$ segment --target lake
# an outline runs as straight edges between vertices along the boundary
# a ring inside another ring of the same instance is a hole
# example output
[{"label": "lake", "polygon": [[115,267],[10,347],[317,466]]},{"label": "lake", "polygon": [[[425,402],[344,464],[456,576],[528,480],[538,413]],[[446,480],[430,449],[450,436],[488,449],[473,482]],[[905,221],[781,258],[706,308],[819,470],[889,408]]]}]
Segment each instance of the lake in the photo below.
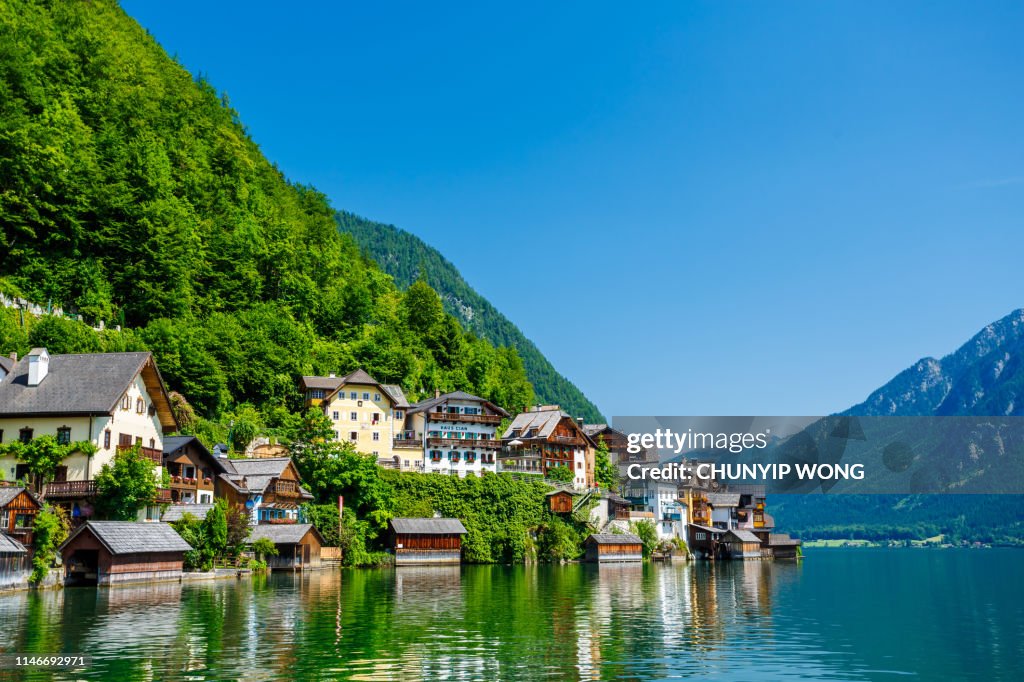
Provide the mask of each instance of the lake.
[{"label": "lake", "polygon": [[1020,679],[1024,672],[1024,550],[817,549],[801,562],[731,562],[660,565],[478,566],[327,571],[297,576],[280,574],[250,580],[9,594],[0,597],[0,647],[6,652],[91,654],[92,666],[85,671],[27,674],[19,679],[139,680],[444,679],[455,680],[612,679],[635,680],[685,678],[728,680],[863,679]]}]

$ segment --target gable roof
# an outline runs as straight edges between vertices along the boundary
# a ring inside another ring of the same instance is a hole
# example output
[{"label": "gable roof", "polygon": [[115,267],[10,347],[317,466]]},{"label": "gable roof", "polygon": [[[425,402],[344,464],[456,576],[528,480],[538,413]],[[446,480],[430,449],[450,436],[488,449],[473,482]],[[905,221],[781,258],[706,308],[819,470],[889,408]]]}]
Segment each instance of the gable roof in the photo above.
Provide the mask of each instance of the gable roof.
[{"label": "gable roof", "polygon": [[[343,387],[350,384],[369,385],[376,386],[393,404],[395,401],[395,396],[382,384],[375,379],[364,370],[360,368],[340,378],[337,386],[326,395],[324,401],[325,404],[331,400]],[[404,398],[404,392],[401,397]]]},{"label": "gable roof", "polygon": [[11,372],[15,365],[15,361],[11,358],[7,356],[0,356],[0,369],[7,373]]},{"label": "gable roof", "polygon": [[[520,434],[514,438],[523,439],[546,439],[550,437],[563,419],[567,419],[578,433],[591,445],[595,445],[594,441],[579,426],[576,420],[563,411],[556,409],[549,409],[518,413],[501,438],[506,439],[512,438],[511,434],[518,429]],[[532,430],[537,430],[533,435],[525,435]]]},{"label": "gable roof", "polygon": [[168,523],[181,520],[187,513],[199,520],[204,520],[209,512],[215,506],[212,504],[172,504],[167,506],[161,518],[164,523]]},{"label": "gable roof", "polygon": [[[273,479],[280,478],[292,462],[290,457],[268,458],[228,459],[220,460],[226,471],[219,475],[220,479],[228,483],[239,493],[263,492]],[[312,499],[312,495],[300,483],[299,488],[300,497],[304,499]]]},{"label": "gable roof", "polygon": [[165,461],[171,456],[190,444],[194,444],[197,448],[204,459],[209,461],[221,472],[226,472],[227,468],[221,458],[213,455],[197,437],[188,435],[181,435],[177,436],[168,436],[163,439],[163,457]]},{"label": "gable roof", "polygon": [[332,391],[339,387],[342,381],[342,378],[334,376],[322,377],[324,376],[301,376],[300,383],[307,389],[319,389]]},{"label": "gable roof", "polygon": [[428,535],[449,534],[466,534],[467,531],[460,520],[455,518],[392,518],[390,524],[395,533],[402,534],[424,534]]},{"label": "gable roof", "polygon": [[509,416],[509,413],[495,404],[487,400],[464,391],[455,391],[421,401],[408,410],[410,414],[428,411],[432,408],[451,400],[460,400],[470,402],[478,402],[483,404],[500,415],[505,417]]},{"label": "gable roof", "polygon": [[637,535],[626,533],[621,534],[609,533],[595,533],[587,537],[586,542],[595,542],[596,544],[607,545],[638,544],[642,544],[642,540]]},{"label": "gable roof", "polygon": [[723,538],[725,541],[730,536],[732,536],[744,543],[750,543],[754,542],[761,543],[761,539],[748,530],[738,530],[734,529],[728,531]]},{"label": "gable roof", "polygon": [[20,415],[29,416],[70,415],[108,415],[112,413],[125,392],[140,373],[165,431],[176,429],[177,425],[162,378],[149,351],[122,353],[64,354],[50,355],[47,374],[37,386],[28,386],[29,355],[20,360],[7,377],[0,381],[0,416]]},{"label": "gable roof", "polygon": [[18,554],[23,554],[27,553],[27,548],[19,541],[3,532],[0,532],[0,554],[9,554],[13,553]]},{"label": "gable roof", "polygon": [[277,544],[298,544],[308,532],[313,531],[321,544],[325,541],[318,530],[311,524],[260,524],[254,527],[247,541],[250,545],[255,540],[266,538]]},{"label": "gable roof", "polygon": [[2,486],[0,489],[0,508],[5,507],[23,492],[27,494],[29,498],[33,500],[37,506],[41,507],[42,504],[32,491],[27,489],[23,486]]},{"label": "gable roof", "polygon": [[87,521],[76,529],[60,547],[61,552],[75,537],[88,531],[113,555],[141,553],[184,552],[193,548],[174,531],[168,523],[120,521]]}]

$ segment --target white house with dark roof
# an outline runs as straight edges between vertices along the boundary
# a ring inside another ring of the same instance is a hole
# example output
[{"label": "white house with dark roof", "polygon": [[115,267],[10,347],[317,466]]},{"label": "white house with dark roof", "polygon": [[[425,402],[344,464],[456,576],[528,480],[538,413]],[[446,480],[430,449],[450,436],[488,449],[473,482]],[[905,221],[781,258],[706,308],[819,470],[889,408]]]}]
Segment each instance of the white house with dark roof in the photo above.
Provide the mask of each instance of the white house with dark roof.
[{"label": "white house with dark roof", "polygon": [[[58,469],[54,481],[46,482],[43,492],[47,501],[65,506],[74,518],[88,518],[92,512],[90,500],[95,493],[95,476],[102,466],[110,462],[118,450],[138,445],[145,456],[152,460],[156,473],[162,469],[163,435],[177,428],[165,386],[151,353],[145,352],[50,355],[45,348],[36,348],[16,363],[0,383],[0,443],[18,439],[26,442],[43,435],[52,435],[61,443],[88,441],[97,448],[92,457],[82,452],[72,453]],[[28,478],[28,467],[10,456],[1,456],[0,467],[7,481]]]},{"label": "white house with dark roof", "polygon": [[395,468],[420,470],[429,473],[443,473],[460,476],[479,475],[486,471],[496,472],[498,453],[502,445],[497,429],[501,421],[509,416],[507,412],[492,402],[463,391],[457,391],[444,394],[436,393],[434,397],[420,402],[408,409],[404,427],[395,439],[393,454]]},{"label": "white house with dark roof", "polygon": [[230,504],[244,506],[250,515],[250,522],[255,525],[262,523],[295,523],[301,521],[300,506],[313,499],[313,495],[302,486],[299,472],[290,458],[280,458],[232,459],[222,460],[227,470],[219,475],[217,486],[217,497],[226,499]]}]

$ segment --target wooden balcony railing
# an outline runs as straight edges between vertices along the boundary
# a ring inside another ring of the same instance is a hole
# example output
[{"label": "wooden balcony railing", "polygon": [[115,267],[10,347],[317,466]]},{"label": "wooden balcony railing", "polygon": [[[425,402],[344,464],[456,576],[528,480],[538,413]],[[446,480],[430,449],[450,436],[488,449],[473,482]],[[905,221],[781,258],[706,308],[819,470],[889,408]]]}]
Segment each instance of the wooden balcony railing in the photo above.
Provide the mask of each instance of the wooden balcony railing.
[{"label": "wooden balcony railing", "polygon": [[393,447],[398,448],[416,449],[422,447],[422,441],[418,439],[399,438],[395,438],[393,442]]},{"label": "wooden balcony railing", "polygon": [[488,424],[498,425],[501,421],[502,417],[498,415],[491,415],[481,414],[477,415],[446,413],[445,412],[434,411],[427,414],[430,421],[441,421],[465,423]]},{"label": "wooden balcony railing", "polygon": [[[162,450],[154,448],[144,447],[140,446],[139,448],[141,453],[145,458],[158,465],[162,464],[163,455]],[[135,445],[118,445],[116,449],[118,453],[132,449]]]},{"label": "wooden balcony railing", "polygon": [[155,501],[158,504],[171,503],[172,499],[171,490],[166,488],[158,488]]},{"label": "wooden balcony railing", "polygon": [[45,487],[44,495],[46,499],[71,499],[85,497],[90,497],[96,495],[96,484],[95,480],[87,480],[83,481],[71,481],[48,483]]},{"label": "wooden balcony railing", "polygon": [[470,439],[450,438],[428,437],[427,442],[428,447],[433,448],[443,448],[447,447],[466,448],[482,448],[497,449],[501,447],[501,441],[496,439]]},{"label": "wooden balcony railing", "polygon": [[277,495],[289,497],[296,497],[300,496],[299,485],[296,481],[278,479],[273,482],[268,491]]}]

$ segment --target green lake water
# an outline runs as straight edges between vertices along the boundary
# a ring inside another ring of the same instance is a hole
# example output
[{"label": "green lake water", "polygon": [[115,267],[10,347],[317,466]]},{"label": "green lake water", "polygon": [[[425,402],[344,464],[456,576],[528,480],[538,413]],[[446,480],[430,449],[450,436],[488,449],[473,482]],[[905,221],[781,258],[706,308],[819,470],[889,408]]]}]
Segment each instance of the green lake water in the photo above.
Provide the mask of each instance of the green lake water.
[{"label": "green lake water", "polygon": [[777,562],[612,566],[477,566],[333,571],[194,584],[164,584],[106,589],[85,588],[0,595],[0,650],[25,653],[75,652],[92,655],[92,666],[83,671],[29,674],[0,671],[10,679],[125,680],[294,680],[339,679],[557,680],[694,678],[723,680],[860,679],[1024,679],[1024,550],[811,549],[803,563]]}]

